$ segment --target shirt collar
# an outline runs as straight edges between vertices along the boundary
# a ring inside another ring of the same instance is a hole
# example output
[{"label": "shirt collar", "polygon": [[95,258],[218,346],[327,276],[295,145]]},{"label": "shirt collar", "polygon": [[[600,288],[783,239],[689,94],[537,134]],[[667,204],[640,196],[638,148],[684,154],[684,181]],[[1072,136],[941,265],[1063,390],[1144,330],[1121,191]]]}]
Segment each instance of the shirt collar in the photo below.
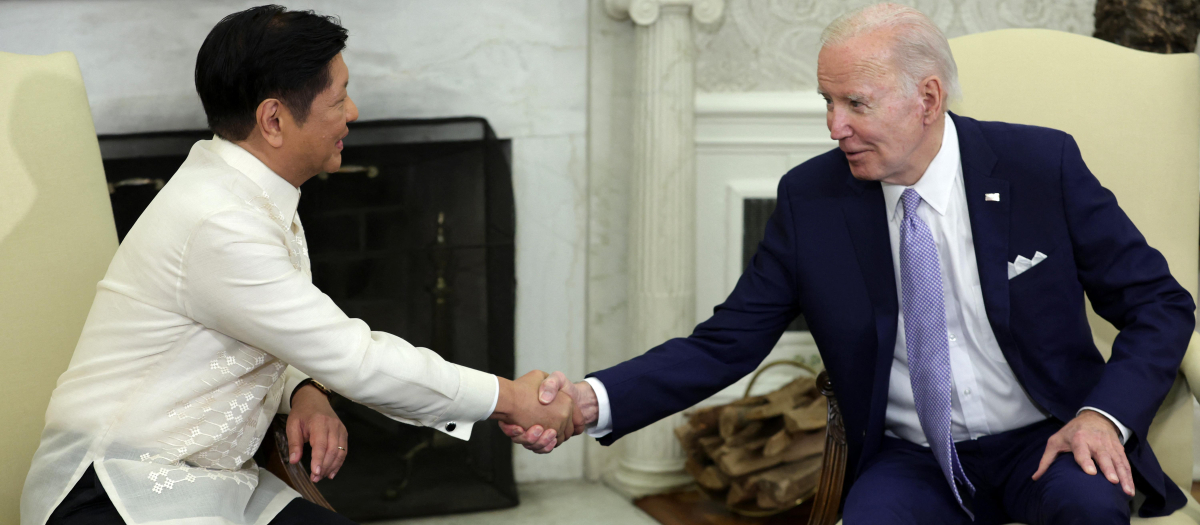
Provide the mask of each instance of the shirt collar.
[{"label": "shirt collar", "polygon": [[274,172],[255,156],[240,146],[214,135],[209,149],[232,167],[249,178],[263,190],[270,202],[277,207],[287,224],[292,224],[301,194],[300,190]]},{"label": "shirt collar", "polygon": [[940,215],[945,215],[960,167],[961,155],[955,125],[948,113],[944,116],[945,124],[941,147],[920,179],[911,186],[905,186],[883,182],[882,187],[884,193],[887,216],[889,221],[897,218],[897,205],[905,189],[912,187],[932,209]]}]

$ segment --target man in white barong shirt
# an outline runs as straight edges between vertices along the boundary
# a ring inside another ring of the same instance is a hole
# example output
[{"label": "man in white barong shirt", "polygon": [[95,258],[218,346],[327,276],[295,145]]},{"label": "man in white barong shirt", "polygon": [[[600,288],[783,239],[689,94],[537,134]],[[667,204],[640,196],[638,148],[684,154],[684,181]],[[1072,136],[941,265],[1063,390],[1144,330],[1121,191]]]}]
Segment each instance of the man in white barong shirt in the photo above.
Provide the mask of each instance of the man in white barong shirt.
[{"label": "man in white barong shirt", "polygon": [[196,83],[215,138],[197,143],[177,173],[155,198],[125,238],[101,283],[74,355],[51,398],[44,431],[25,484],[21,504],[22,524],[127,523],[231,524],[348,523],[345,518],[309,503],[251,460],[275,414],[291,412],[288,425],[292,463],[298,462],[303,442],[312,444],[312,481],[335,476],[347,452],[346,431],[330,407],[321,385],[405,423],[436,428],[460,439],[468,439],[474,422],[485,419],[544,424],[563,439],[574,434],[570,401],[544,409],[536,400],[536,390],[545,373],[532,372],[514,382],[444,361],[438,355],[348,317],[312,283],[303,226],[296,212],[302,182],[318,173],[338,170],[343,138],[359,113],[346,91],[349,75],[341,54],[348,33],[333,19],[266,5],[228,16],[211,31],[197,58]]}]

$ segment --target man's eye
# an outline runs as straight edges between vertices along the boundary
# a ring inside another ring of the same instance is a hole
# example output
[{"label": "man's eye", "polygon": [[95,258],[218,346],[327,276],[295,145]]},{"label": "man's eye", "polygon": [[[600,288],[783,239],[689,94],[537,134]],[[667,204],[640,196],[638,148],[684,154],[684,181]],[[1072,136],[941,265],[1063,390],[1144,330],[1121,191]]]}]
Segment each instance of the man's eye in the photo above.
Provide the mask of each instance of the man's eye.
[{"label": "man's eye", "polygon": [[850,103],[851,107],[858,108],[863,106],[862,102],[853,100]]}]

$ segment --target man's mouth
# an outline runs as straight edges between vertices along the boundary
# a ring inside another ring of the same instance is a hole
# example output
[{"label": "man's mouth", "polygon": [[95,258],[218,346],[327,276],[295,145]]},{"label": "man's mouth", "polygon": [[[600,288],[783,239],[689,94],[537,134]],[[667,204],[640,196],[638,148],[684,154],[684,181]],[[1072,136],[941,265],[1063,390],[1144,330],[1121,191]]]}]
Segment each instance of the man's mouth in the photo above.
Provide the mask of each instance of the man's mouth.
[{"label": "man's mouth", "polygon": [[844,151],[845,154],[848,160],[856,160],[862,158],[868,150],[860,150],[858,151]]}]

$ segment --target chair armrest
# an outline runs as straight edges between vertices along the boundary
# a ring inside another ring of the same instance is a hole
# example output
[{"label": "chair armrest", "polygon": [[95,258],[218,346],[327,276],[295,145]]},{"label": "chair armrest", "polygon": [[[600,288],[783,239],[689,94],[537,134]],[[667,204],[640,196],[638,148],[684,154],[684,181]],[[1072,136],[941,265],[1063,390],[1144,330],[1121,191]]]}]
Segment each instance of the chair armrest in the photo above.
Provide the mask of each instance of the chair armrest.
[{"label": "chair armrest", "polygon": [[1193,333],[1186,352],[1180,367],[1180,373],[1183,374],[1193,395],[1200,401],[1200,334]]},{"label": "chair armrest", "polygon": [[302,462],[291,464],[287,461],[289,454],[289,446],[286,431],[287,415],[276,415],[271,424],[264,439],[262,446],[266,448],[268,458],[265,466],[267,470],[282,480],[289,486],[298,492],[306,500],[333,511],[333,508],[311,481],[307,471]]},{"label": "chair armrest", "polygon": [[828,373],[822,370],[817,379],[817,385],[821,392],[828,400],[828,409],[825,450],[821,475],[808,524],[813,525],[833,525],[838,519],[838,512],[841,500],[847,457],[847,445],[844,424]]}]

